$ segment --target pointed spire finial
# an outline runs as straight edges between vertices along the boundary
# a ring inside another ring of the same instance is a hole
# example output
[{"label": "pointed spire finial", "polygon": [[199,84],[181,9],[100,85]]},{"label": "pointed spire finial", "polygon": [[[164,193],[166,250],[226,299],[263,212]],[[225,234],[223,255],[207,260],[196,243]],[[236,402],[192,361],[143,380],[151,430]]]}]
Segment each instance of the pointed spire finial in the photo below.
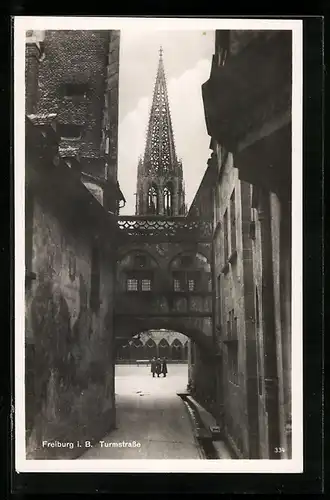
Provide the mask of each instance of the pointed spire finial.
[{"label": "pointed spire finial", "polygon": [[163,49],[161,45],[159,51],[160,59],[162,59]]}]

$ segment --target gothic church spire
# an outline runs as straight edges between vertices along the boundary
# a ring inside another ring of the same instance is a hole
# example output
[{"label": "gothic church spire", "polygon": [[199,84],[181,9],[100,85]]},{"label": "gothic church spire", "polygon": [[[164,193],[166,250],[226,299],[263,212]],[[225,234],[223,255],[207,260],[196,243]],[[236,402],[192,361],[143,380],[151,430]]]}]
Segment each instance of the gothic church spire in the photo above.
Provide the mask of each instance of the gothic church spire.
[{"label": "gothic church spire", "polygon": [[176,216],[185,214],[185,207],[182,164],[178,159],[176,154],[167,88],[163,57],[163,50],[160,46],[158,66],[149,118],[144,155],[138,166],[136,215],[159,215]]},{"label": "gothic church spire", "polygon": [[173,131],[167,89],[166,79],[163,58],[163,50],[160,46],[159,55],[159,60],[157,74],[154,89],[152,105],[150,112],[148,130],[144,158],[144,162],[150,174],[155,173],[165,173],[175,168],[177,160],[176,156]]}]

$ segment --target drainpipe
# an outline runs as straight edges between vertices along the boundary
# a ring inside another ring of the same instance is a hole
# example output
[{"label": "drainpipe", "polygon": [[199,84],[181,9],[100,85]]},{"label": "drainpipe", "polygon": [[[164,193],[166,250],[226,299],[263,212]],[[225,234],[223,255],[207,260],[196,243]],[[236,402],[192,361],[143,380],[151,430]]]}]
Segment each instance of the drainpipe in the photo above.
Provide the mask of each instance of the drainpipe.
[{"label": "drainpipe", "polygon": [[270,196],[269,192],[265,191],[260,194],[258,213],[259,211],[259,215],[261,234],[262,258],[262,315],[264,338],[265,395],[266,397],[266,409],[268,416],[269,459],[277,459],[281,458],[279,453],[275,453],[275,449],[280,446],[279,411],[279,400],[278,385],[276,336],[274,306],[274,294],[273,271],[270,208]]}]

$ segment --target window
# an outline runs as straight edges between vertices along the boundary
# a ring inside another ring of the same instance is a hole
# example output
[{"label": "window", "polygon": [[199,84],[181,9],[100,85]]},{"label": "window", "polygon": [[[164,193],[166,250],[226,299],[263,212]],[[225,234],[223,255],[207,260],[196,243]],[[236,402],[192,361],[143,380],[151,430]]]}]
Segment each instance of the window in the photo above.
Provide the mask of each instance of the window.
[{"label": "window", "polygon": [[231,229],[231,253],[235,252],[236,250],[236,213],[235,194],[235,190],[234,190],[230,199],[230,209]]},{"label": "window", "polygon": [[62,140],[63,139],[80,139],[82,134],[82,126],[78,125],[68,124],[60,124],[59,126],[58,124],[59,134]]},{"label": "window", "polygon": [[137,271],[132,275],[128,276],[126,283],[126,287],[127,291],[141,292],[145,292],[153,290],[152,289],[152,273],[145,273],[141,274]]},{"label": "window", "polygon": [[208,292],[212,292],[212,277],[211,273],[208,273],[207,282],[207,286]]},{"label": "window", "polygon": [[147,205],[148,203],[147,209],[149,214],[153,215],[157,215],[159,212],[159,204],[158,191],[157,186],[153,185],[149,188],[148,192],[148,196]]},{"label": "window", "polygon": [[138,291],[138,280],[134,278],[131,278],[127,279],[127,291]]},{"label": "window", "polygon": [[165,215],[170,216],[172,215],[172,187],[170,183],[164,188],[163,194],[164,202],[164,209]]},{"label": "window", "polygon": [[105,154],[109,154],[109,136],[106,137],[105,146]]},{"label": "window", "polygon": [[234,309],[232,309],[229,313],[229,317],[227,323],[227,332],[228,340],[237,340],[237,318],[234,314]]},{"label": "window", "polygon": [[72,98],[76,97],[83,98],[83,99],[87,97],[88,91],[88,85],[86,84],[69,83],[64,85],[64,94],[66,98]]},{"label": "window", "polygon": [[180,279],[174,278],[174,291],[177,292],[182,291],[181,288],[181,283]]},{"label": "window", "polygon": [[188,289],[190,292],[195,290],[195,280],[193,279],[188,279]]},{"label": "window", "polygon": [[173,287],[175,292],[192,292],[197,290],[199,279],[199,273],[193,272],[179,271],[173,273]]},{"label": "window", "polygon": [[141,290],[144,291],[150,291],[151,289],[151,280],[149,279],[142,279],[141,282]]},{"label": "window", "polygon": [[183,357],[183,346],[180,340],[175,338],[171,346],[172,354],[172,359],[175,360],[181,360]]},{"label": "window", "polygon": [[224,221],[223,219],[224,227],[224,263],[226,266],[226,264],[228,260],[228,218],[228,214],[227,209],[224,214]]},{"label": "window", "polygon": [[99,249],[96,245],[92,248],[91,267],[91,286],[90,301],[90,305],[91,309],[95,312],[99,309],[100,303],[100,258]]}]

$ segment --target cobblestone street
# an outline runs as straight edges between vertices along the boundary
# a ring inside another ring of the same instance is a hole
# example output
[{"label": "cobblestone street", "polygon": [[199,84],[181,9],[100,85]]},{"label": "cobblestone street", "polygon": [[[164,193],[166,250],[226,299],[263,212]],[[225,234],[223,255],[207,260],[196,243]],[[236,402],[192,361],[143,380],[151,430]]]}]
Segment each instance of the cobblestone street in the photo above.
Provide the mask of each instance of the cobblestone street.
[{"label": "cobblestone street", "polygon": [[[169,372],[167,377],[152,378],[150,371],[150,366],[138,366],[116,365],[116,395],[117,417],[117,429],[103,438],[102,442],[82,455],[80,459],[203,459],[202,453],[195,440],[190,416],[177,392],[185,392],[187,384],[187,365],[170,365],[168,366]],[[126,443],[120,447],[116,443]],[[134,442],[140,444],[140,446],[134,446]]]}]

